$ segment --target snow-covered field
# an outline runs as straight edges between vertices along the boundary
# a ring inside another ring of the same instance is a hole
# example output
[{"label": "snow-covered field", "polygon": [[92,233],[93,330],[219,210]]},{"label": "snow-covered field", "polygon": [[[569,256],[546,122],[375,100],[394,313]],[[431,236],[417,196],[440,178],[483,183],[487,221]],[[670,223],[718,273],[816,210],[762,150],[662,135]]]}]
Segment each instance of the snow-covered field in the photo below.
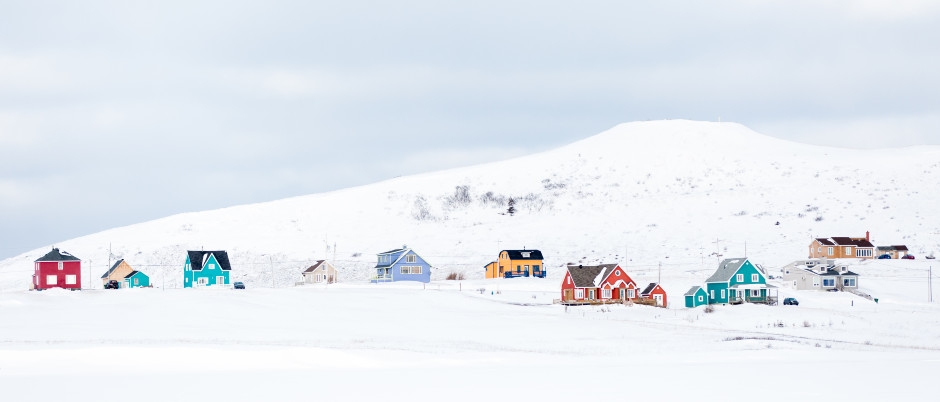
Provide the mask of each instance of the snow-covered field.
[{"label": "snow-covered field", "polygon": [[[932,380],[940,370],[940,307],[928,302],[927,272],[934,262],[922,257],[940,250],[940,213],[935,207],[940,181],[940,147],[919,147],[865,151],[808,146],[772,139],[735,124],[670,121],[630,123],[556,150],[497,163],[395,179],[358,188],[204,212],[182,214],[60,242],[55,245],[83,259],[85,291],[26,292],[35,259],[49,251],[44,247],[0,262],[0,400],[374,400],[493,400],[640,399],[857,400],[935,400],[939,392]],[[781,265],[804,257],[812,237],[861,236],[868,230],[876,244],[908,244],[917,261],[851,261],[850,269],[860,274],[859,288],[879,299],[878,304],[848,293],[797,292],[778,282],[781,297],[798,297],[800,306],[724,306],[712,313],[682,307],[682,294],[712,274],[720,258],[747,256],[774,276]],[[670,298],[669,309],[641,306],[567,307],[555,305],[564,265],[568,263],[620,263],[641,286],[660,279]],[[233,280],[245,281],[249,289],[179,289],[186,249],[224,249],[230,253]],[[408,244],[432,264],[432,284],[367,284],[376,253]],[[548,279],[481,280],[483,268],[500,250],[526,247],[543,250]],[[119,257],[150,276],[155,289],[96,290],[109,262]],[[325,258],[335,261],[342,282],[328,286],[293,286],[308,263]],[[449,272],[464,272],[468,281],[440,281]],[[510,196],[516,200],[516,215],[504,214]]]},{"label": "snow-covered field", "polygon": [[[415,284],[341,284],[274,289],[156,289],[18,292],[0,292],[0,392],[5,400],[310,400],[320,398],[327,400],[556,400],[606,397],[621,400],[654,398],[716,400],[720,394],[764,400],[933,400],[938,390],[932,380],[940,370],[940,308],[934,304],[891,296],[877,304],[849,294],[783,291],[781,296],[798,296],[801,306],[725,306],[710,314],[698,309],[622,306],[565,307],[551,304],[558,292],[556,280],[522,279]],[[914,281],[889,283],[892,292],[920,286]]]}]

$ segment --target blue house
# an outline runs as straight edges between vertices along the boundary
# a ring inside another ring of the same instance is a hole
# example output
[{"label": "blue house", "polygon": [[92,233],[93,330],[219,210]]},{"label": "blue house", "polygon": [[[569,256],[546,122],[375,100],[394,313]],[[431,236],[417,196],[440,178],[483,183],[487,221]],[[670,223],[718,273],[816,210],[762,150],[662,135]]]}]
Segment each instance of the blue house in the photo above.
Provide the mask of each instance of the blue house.
[{"label": "blue house", "polygon": [[120,285],[123,288],[149,287],[150,285],[149,277],[145,274],[139,271],[134,271],[130,272],[124,279],[124,283]]},{"label": "blue house", "polygon": [[375,273],[371,279],[371,283],[405,281],[430,282],[430,274],[431,266],[422,258],[410,248],[405,247],[389,251],[377,254],[377,264],[375,267]]},{"label": "blue house", "polygon": [[775,304],[777,300],[777,288],[768,284],[763,270],[753,264],[746,258],[733,258],[724,260],[720,263],[718,269],[705,282],[703,287],[694,286],[686,294],[686,307],[694,307],[705,304],[733,304],[750,303]]},{"label": "blue house", "polygon": [[221,286],[230,285],[230,274],[231,268],[227,253],[224,251],[187,251],[187,257],[184,268],[184,288],[212,286]]}]

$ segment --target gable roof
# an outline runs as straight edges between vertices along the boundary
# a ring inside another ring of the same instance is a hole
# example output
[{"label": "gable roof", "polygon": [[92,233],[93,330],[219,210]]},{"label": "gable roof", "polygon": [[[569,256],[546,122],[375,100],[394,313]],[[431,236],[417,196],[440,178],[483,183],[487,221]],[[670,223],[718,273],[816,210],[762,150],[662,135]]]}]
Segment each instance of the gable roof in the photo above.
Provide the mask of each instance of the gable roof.
[{"label": "gable roof", "polygon": [[417,259],[424,263],[430,268],[431,264],[418,255],[413,249],[409,248],[403,248],[377,254],[379,256],[400,253],[396,259],[387,263],[377,262],[377,265],[373,268],[382,268],[389,267],[393,266],[403,259],[404,257],[410,253],[415,255]]},{"label": "gable roof", "polygon": [[50,252],[36,260],[33,262],[54,261],[80,261],[80,259],[66,252],[61,251],[57,248],[53,248]]},{"label": "gable roof", "polygon": [[872,248],[875,246],[864,238],[838,237],[831,237],[832,241],[838,245],[843,246],[853,246],[865,248]]},{"label": "gable roof", "polygon": [[715,273],[706,280],[706,283],[711,282],[728,282],[748,260],[747,258],[736,258],[732,259],[726,259],[721,262]]},{"label": "gable roof", "polygon": [[702,288],[699,286],[693,286],[690,290],[685,293],[685,296],[693,296]]},{"label": "gable roof", "polygon": [[130,278],[140,272],[138,271],[134,270],[125,276],[124,277],[125,279]]},{"label": "gable roof", "polygon": [[[576,266],[572,265],[567,266],[568,271],[572,278],[575,287],[582,288],[590,288],[599,287],[598,285],[610,274],[617,265],[618,264],[601,264],[603,265],[590,266],[580,265]],[[595,281],[602,274],[604,275],[599,280]]]},{"label": "gable roof", "polygon": [[102,279],[106,278],[111,275],[114,271],[124,260],[125,259],[120,259],[114,263],[106,273],[101,276],[101,280]]},{"label": "gable roof", "polygon": [[836,245],[834,244],[826,238],[816,238],[815,240],[819,242],[821,245],[830,246]]},{"label": "gable roof", "polygon": [[642,297],[643,296],[646,296],[650,294],[658,285],[658,283],[651,283],[640,293]]},{"label": "gable roof", "polygon": [[322,265],[326,261],[324,260],[317,260],[315,264],[309,267],[305,270],[304,269],[303,273],[309,273],[314,271]]},{"label": "gable roof", "polygon": [[411,249],[403,248],[398,248],[400,249],[396,249],[380,253],[376,254],[379,255],[381,255],[392,254],[409,250]]},{"label": "gable roof", "polygon": [[209,255],[213,255],[220,266],[221,270],[231,270],[229,259],[226,251],[187,251],[192,270],[197,271],[203,269],[204,260],[207,260]]},{"label": "gable roof", "polygon": [[[542,254],[540,250],[502,250],[502,252],[506,252],[510,260],[543,260]],[[528,253],[528,257],[524,256]]]}]

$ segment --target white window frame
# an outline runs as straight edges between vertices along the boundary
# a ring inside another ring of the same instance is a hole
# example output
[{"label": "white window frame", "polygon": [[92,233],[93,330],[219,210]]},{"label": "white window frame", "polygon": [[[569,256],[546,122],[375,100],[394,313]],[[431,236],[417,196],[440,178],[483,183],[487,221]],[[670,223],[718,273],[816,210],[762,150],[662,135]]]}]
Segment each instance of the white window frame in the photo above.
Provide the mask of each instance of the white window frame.
[{"label": "white window frame", "polygon": [[714,290],[710,290],[710,298],[711,300],[715,300],[716,298],[715,299],[715,294]]},{"label": "white window frame", "polygon": [[569,284],[570,285],[572,281],[571,277],[569,276],[571,275],[567,276],[567,284]]},{"label": "white window frame", "polygon": [[834,247],[828,247],[828,254],[829,256],[833,256],[834,254]]},{"label": "white window frame", "polygon": [[751,297],[760,297],[760,289],[751,289]]},{"label": "white window frame", "polygon": [[574,291],[575,297],[577,299],[584,299],[584,289],[575,289],[575,293]]},{"label": "white window frame", "polygon": [[46,275],[46,285],[57,285],[57,275]]},{"label": "white window frame", "polygon": [[77,284],[77,276],[75,275],[65,275],[65,284],[68,285],[73,285]]},{"label": "white window frame", "polygon": [[602,298],[604,299],[608,299],[612,298],[612,290],[610,289],[602,289]]},{"label": "white window frame", "polygon": [[814,276],[813,279],[813,286],[815,287],[819,287],[820,285],[820,280],[818,276]]},{"label": "white window frame", "polygon": [[852,253],[851,246],[846,246],[845,245],[844,250],[845,255],[852,255],[850,254]]},{"label": "white window frame", "polygon": [[759,283],[759,275],[755,273],[751,275],[751,282],[754,283]]},{"label": "white window frame", "polygon": [[725,289],[721,289],[720,295],[721,293],[721,299],[725,299],[726,297],[726,291]]},{"label": "white window frame", "polygon": [[225,285],[225,277],[221,275],[217,276],[216,277],[216,285]]},{"label": "white window frame", "polygon": [[632,289],[627,289],[627,298],[630,299],[636,298],[636,293],[635,289],[634,289],[630,288]]},{"label": "white window frame", "polygon": [[[823,278],[823,287],[834,287],[835,285],[835,279],[833,278]],[[830,283],[828,284],[825,282],[829,281]]]},{"label": "white window frame", "polygon": [[216,268],[215,264],[210,263],[209,265],[208,263],[210,271],[211,270],[214,270]]},{"label": "white window frame", "polygon": [[[852,277],[846,277],[848,278],[843,278],[843,286],[850,287],[857,287],[857,285],[856,278]],[[849,281],[850,282],[852,283],[850,285]]]},{"label": "white window frame", "polygon": [[742,274],[737,274],[736,277],[736,281],[740,283],[743,283],[744,279],[744,275]]},{"label": "white window frame", "polygon": [[596,292],[595,294],[595,289],[588,289],[588,299],[591,300],[595,300]]},{"label": "white window frame", "polygon": [[703,302],[703,298],[704,300],[703,296],[699,295],[697,296],[698,302]]},{"label": "white window frame", "polygon": [[417,260],[417,256],[413,254],[410,254],[406,256],[405,261],[407,263],[415,263]]},{"label": "white window frame", "polygon": [[871,249],[865,249],[857,248],[856,251],[856,256],[859,257],[871,257],[873,254]]},{"label": "white window frame", "polygon": [[60,270],[60,271],[64,269],[64,263],[61,261],[59,261],[57,265],[58,270]]},{"label": "white window frame", "polygon": [[201,277],[197,279],[197,284],[200,286],[206,286],[208,283],[208,278],[204,277]]}]

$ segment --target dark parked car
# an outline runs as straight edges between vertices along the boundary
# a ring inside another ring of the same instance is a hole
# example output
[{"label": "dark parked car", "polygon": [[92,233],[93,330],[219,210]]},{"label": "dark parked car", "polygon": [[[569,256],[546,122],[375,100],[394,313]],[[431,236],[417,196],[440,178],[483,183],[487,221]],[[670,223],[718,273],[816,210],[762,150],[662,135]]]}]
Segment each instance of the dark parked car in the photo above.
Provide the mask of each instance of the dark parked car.
[{"label": "dark parked car", "polygon": [[111,280],[107,282],[104,287],[106,289],[119,289],[119,282],[115,280]]},{"label": "dark parked car", "polygon": [[234,285],[234,289],[245,289],[245,286],[243,282],[234,282],[233,287]]},{"label": "dark parked car", "polygon": [[784,305],[799,305],[799,303],[797,300],[797,299],[790,297],[786,298],[785,298],[783,302]]},{"label": "dark parked car", "polygon": [[907,254],[900,258],[905,259],[907,259],[912,260],[916,258],[911,254]]},{"label": "dark parked car", "polygon": [[929,255],[924,258],[928,259],[935,259],[935,256],[933,255]]},{"label": "dark parked car", "polygon": [[890,254],[884,254],[877,257],[879,259],[890,259],[892,258]]}]

